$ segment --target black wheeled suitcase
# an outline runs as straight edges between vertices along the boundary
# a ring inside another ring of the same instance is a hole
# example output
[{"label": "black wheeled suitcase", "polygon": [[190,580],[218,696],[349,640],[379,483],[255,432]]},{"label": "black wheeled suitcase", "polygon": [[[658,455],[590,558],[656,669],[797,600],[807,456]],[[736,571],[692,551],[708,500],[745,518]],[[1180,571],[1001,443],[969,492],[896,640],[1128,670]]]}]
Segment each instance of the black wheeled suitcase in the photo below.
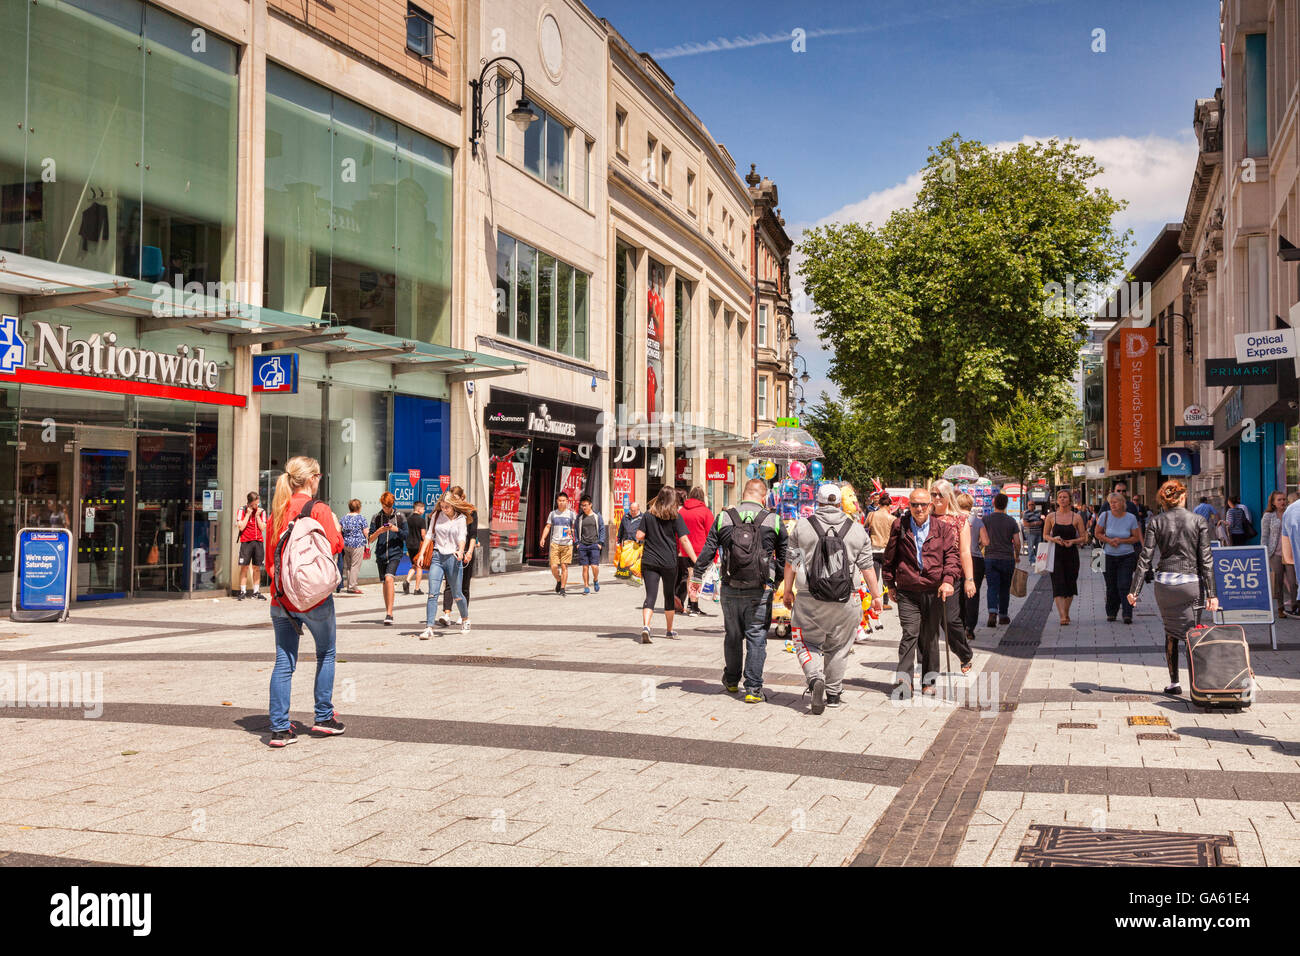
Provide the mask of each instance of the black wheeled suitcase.
[{"label": "black wheeled suitcase", "polygon": [[1193,704],[1203,708],[1243,709],[1252,703],[1255,695],[1255,683],[1243,626],[1219,624],[1194,627],[1186,633],[1190,679],[1190,698]]}]

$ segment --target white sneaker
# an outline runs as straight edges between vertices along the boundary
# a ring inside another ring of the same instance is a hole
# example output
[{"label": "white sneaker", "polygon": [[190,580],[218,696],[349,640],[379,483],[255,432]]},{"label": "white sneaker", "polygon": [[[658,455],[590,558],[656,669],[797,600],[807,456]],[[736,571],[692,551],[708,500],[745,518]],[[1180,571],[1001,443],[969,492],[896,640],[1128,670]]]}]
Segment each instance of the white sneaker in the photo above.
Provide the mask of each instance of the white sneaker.
[{"label": "white sneaker", "polygon": [[471,628],[471,622],[467,619],[461,620],[461,626],[462,632],[469,632]]},{"label": "white sneaker", "polygon": [[452,622],[449,612],[441,612],[436,619],[436,623],[442,626],[451,626]]},{"label": "white sneaker", "polygon": [[435,632],[432,626],[426,626],[426,627],[419,637],[420,640],[428,640],[434,637]]}]

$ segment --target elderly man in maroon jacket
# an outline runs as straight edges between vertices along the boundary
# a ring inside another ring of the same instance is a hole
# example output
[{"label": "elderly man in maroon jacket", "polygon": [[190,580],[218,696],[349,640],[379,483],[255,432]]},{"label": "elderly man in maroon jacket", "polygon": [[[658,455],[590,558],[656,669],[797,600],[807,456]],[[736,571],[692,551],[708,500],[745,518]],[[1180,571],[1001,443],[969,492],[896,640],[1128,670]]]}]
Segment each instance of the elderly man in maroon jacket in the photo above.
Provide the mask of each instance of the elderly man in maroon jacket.
[{"label": "elderly man in maroon jacket", "polygon": [[899,651],[898,683],[894,692],[897,697],[910,697],[918,640],[920,647],[923,693],[933,695],[939,669],[938,639],[946,601],[963,577],[955,530],[931,517],[931,497],[928,490],[919,488],[911,492],[908,512],[894,521],[885,550],[882,568],[886,586],[895,597],[903,633]]}]

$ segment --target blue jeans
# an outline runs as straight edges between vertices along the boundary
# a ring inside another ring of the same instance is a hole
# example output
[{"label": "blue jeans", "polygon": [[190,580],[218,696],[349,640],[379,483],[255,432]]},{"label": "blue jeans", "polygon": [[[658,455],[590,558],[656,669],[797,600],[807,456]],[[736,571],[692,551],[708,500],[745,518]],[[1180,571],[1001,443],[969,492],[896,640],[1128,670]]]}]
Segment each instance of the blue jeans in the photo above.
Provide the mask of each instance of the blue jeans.
[{"label": "blue jeans", "polygon": [[1028,555],[1032,561],[1035,558],[1038,546],[1042,541],[1042,529],[1035,531],[1026,531],[1024,536],[1027,545]]},{"label": "blue jeans", "polygon": [[724,642],[724,684],[739,683],[742,672],[742,655],[744,684],[746,691],[757,691],[762,689],[772,590],[768,589],[733,589],[722,585],[720,596],[725,631]]},{"label": "blue jeans", "polygon": [[461,562],[455,554],[445,554],[435,551],[432,562],[428,570],[428,599],[426,605],[426,626],[433,626],[438,610],[439,598],[444,579],[450,584],[453,598],[462,619],[468,618],[468,603],[462,592],[461,583],[463,567]]},{"label": "blue jeans", "polygon": [[316,659],[315,694],[315,719],[319,721],[330,720],[334,714],[332,698],[336,651],[336,620],[334,603],[332,595],[314,609],[304,612],[292,612],[273,603],[270,610],[276,646],[276,659],[270,680],[270,718],[272,732],[287,730],[290,726],[289,711],[292,677],[296,667],[302,626],[306,626],[314,639]]},{"label": "blue jeans", "polygon": [[1009,608],[1010,591],[1015,565],[1014,560],[985,557],[984,561],[988,600],[987,604],[989,613],[996,613],[1002,616],[1008,616]]},{"label": "blue jeans", "polygon": [[1124,621],[1132,620],[1133,608],[1126,600],[1138,559],[1137,552],[1124,555],[1104,555],[1104,577],[1106,588],[1105,610],[1107,618],[1114,619],[1122,612]]}]

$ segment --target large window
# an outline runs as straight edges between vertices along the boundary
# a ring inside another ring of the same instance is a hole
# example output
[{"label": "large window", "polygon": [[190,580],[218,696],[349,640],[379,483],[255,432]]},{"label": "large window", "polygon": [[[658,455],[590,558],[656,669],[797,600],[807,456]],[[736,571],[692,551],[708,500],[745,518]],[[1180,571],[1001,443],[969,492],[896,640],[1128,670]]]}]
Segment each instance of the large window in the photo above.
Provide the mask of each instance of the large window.
[{"label": "large window", "polygon": [[635,269],[632,250],[620,241],[616,248],[615,266],[614,331],[614,400],[617,418],[621,424],[633,407],[633,388],[631,375],[634,368],[635,330]]},{"label": "large window", "polygon": [[265,250],[266,304],[274,308],[436,344],[450,344],[452,244],[452,151],[446,146],[271,63],[267,70],[266,125]]},{"label": "large window", "polygon": [[678,416],[679,422],[691,409],[691,390],[690,386],[691,364],[691,289],[689,283],[679,277],[675,282],[674,343],[675,375],[674,379],[675,395],[674,409]]},{"label": "large window", "polygon": [[60,263],[150,281],[215,283],[234,280],[237,113],[236,47],[207,32],[196,44],[191,23],[133,0],[82,0],[33,4],[6,0],[0,7],[0,179],[0,248]]},{"label": "large window", "polygon": [[[567,153],[569,129],[537,104],[531,103],[531,109],[540,117],[526,127],[523,137],[523,165],[530,172],[560,192],[568,194]],[[499,148],[504,150],[509,148],[499,141]],[[499,118],[498,125],[502,125]]]},{"label": "large window", "polygon": [[768,332],[768,313],[766,304],[760,304],[758,308],[757,345],[759,347],[767,347],[768,343],[767,330]]},{"label": "large window", "polygon": [[588,323],[589,277],[578,269],[501,232],[498,238],[496,289],[498,332],[540,347],[585,360],[588,348],[587,327]]},{"label": "large window", "polygon": [[757,383],[757,418],[761,420],[768,420],[767,405],[767,385],[768,381],[765,376],[759,376]]},{"label": "large window", "polygon": [[1267,96],[1267,34],[1251,34],[1246,36],[1244,71],[1243,107],[1245,116],[1246,156],[1264,156],[1268,151]]}]

